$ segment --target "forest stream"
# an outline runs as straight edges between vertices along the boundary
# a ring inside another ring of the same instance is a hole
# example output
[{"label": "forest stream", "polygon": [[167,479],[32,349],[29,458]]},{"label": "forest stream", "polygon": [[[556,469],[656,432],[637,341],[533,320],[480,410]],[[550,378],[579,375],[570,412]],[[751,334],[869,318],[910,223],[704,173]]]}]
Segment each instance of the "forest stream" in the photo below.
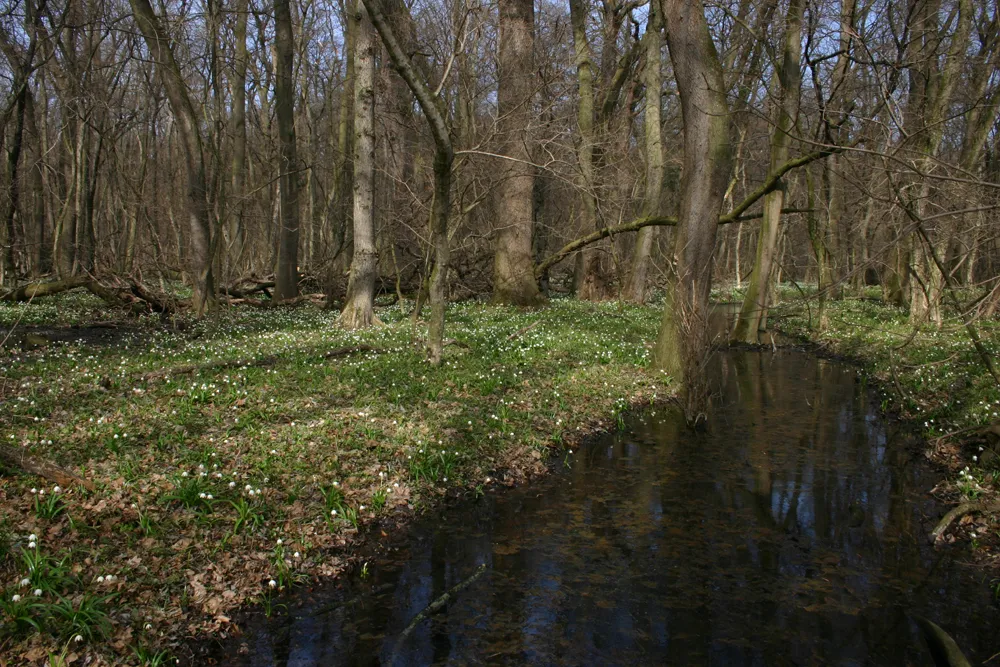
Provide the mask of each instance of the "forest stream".
[{"label": "forest stream", "polygon": [[944,510],[927,494],[941,474],[929,469],[911,432],[881,417],[877,402],[856,368],[789,349],[761,352],[738,350],[716,353],[708,369],[717,379],[710,429],[700,434],[689,431],[676,408],[650,408],[628,417],[620,430],[597,438],[567,458],[561,470],[531,485],[487,495],[424,517],[349,580],[294,595],[280,614],[252,617],[241,636],[215,648],[221,663],[250,665],[605,664],[822,665],[928,665],[932,660],[913,616],[924,616],[946,628],[974,665],[1000,652],[1000,615],[984,577],[959,548],[934,549],[927,536]]}]

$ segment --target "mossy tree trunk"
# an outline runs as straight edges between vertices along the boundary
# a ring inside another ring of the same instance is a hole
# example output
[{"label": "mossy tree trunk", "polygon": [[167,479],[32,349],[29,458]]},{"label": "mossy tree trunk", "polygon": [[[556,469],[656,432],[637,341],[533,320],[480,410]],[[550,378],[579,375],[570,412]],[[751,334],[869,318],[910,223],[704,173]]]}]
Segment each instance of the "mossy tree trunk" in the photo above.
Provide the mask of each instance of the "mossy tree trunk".
[{"label": "mossy tree trunk", "polygon": [[243,251],[244,231],[243,219],[246,208],[245,201],[247,129],[246,124],[246,85],[248,62],[248,56],[246,43],[249,6],[248,0],[238,0],[235,7],[234,40],[234,59],[231,86],[231,109],[230,125],[232,158],[231,191],[232,206],[228,207],[228,214],[225,227],[226,241],[223,263],[232,275],[240,267]]},{"label": "mossy tree trunk", "polygon": [[[646,62],[643,74],[643,83],[645,88],[644,125],[646,180],[642,216],[647,217],[660,215],[664,171],[664,161],[662,140],[661,109],[662,70],[661,66],[662,28],[655,1],[650,6],[646,31],[643,38]],[[631,268],[623,296],[627,300],[637,303],[645,303],[648,265],[653,243],[656,233],[656,227],[644,227],[637,234]]]},{"label": "mossy tree trunk", "polygon": [[[577,79],[577,157],[579,173],[577,178],[581,204],[581,226],[585,234],[597,229],[597,204],[594,156],[596,143],[594,97],[594,66],[587,34],[587,18],[590,8],[586,0],[569,0]],[[577,298],[589,298],[586,282],[592,267],[592,250],[584,249],[577,254],[573,288]]]},{"label": "mossy tree trunk", "polygon": [[[910,70],[910,88],[905,121],[910,152],[917,172],[917,181],[910,190],[915,195],[910,206],[918,219],[923,219],[933,190],[930,175],[936,171],[937,156],[944,136],[944,125],[966,56],[971,32],[973,8],[971,0],[959,0],[954,31],[947,46],[943,49],[944,31],[951,23],[950,19],[940,28],[940,0],[914,0],[911,15],[912,37],[908,51],[913,65]],[[946,221],[925,227],[922,237],[911,236],[909,296],[910,322],[915,325],[931,322],[939,326],[942,322],[941,303],[944,278],[933,262],[934,245],[947,238]]]},{"label": "mossy tree trunk", "polygon": [[442,358],[447,292],[447,280],[450,258],[448,227],[451,205],[451,186],[454,151],[450,137],[450,131],[444,111],[444,102],[439,93],[432,90],[425,77],[419,74],[377,4],[377,0],[360,0],[368,11],[370,18],[381,38],[395,67],[414,95],[423,112],[435,143],[434,172],[434,200],[432,206],[430,224],[435,264],[430,278],[429,293],[431,309],[427,345],[429,360],[434,365],[440,365]]},{"label": "mossy tree trunk", "polygon": [[[786,22],[782,58],[775,72],[774,81],[777,86],[776,100],[773,112],[773,122],[770,153],[770,169],[774,169],[787,161],[792,131],[795,125],[798,112],[801,75],[800,63],[802,18],[805,4],[804,0],[790,0]],[[757,244],[756,259],[738,319],[732,334],[733,340],[754,344],[758,343],[758,333],[762,323],[762,318],[767,308],[780,224],[785,192],[782,186],[764,196],[764,212]]]},{"label": "mossy tree trunk", "polygon": [[684,131],[684,161],[677,232],[675,240],[673,273],[658,339],[654,352],[653,366],[681,381],[685,395],[685,413],[689,422],[696,423],[704,417],[709,399],[702,368],[709,352],[708,314],[713,258],[719,215],[731,169],[730,122],[721,65],[705,19],[702,3],[683,0],[663,0],[661,6],[667,30],[669,48],[680,97]]}]

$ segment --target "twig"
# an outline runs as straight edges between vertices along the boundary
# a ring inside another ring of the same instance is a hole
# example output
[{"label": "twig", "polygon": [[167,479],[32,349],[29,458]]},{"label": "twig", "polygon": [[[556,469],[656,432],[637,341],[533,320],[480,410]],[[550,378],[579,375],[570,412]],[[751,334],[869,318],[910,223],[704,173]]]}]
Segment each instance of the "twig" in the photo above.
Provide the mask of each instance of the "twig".
[{"label": "twig", "polygon": [[532,329],[543,321],[539,319],[528,325],[509,335],[504,341],[507,342],[519,337]]},{"label": "twig", "polygon": [[407,638],[419,624],[438,611],[447,604],[462,591],[470,586],[488,570],[485,563],[478,567],[470,577],[452,587],[415,616],[406,628],[401,632],[396,641],[393,656],[389,663],[394,664],[400,648]]}]

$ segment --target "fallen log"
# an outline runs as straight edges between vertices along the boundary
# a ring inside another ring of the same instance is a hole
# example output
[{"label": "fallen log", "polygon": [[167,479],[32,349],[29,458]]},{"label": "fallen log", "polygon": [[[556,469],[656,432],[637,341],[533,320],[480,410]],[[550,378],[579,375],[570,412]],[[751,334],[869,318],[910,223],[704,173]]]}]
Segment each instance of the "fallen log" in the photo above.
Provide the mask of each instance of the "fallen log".
[{"label": "fallen log", "polygon": [[248,296],[260,292],[265,292],[270,297],[269,289],[275,287],[275,281],[254,281],[249,287],[243,288],[241,286],[245,281],[239,281],[231,286],[221,288],[220,293],[233,299],[244,299]]},{"label": "fallen log", "polygon": [[147,304],[152,311],[167,315],[174,314],[177,310],[177,303],[173,302],[169,297],[155,294],[140,283],[136,282],[132,282],[131,287],[131,291],[134,296]]},{"label": "fallen log", "polygon": [[[257,359],[248,360],[246,359],[212,362],[197,364],[189,364],[147,373],[139,376],[139,380],[146,381],[156,380],[175,375],[181,375],[204,371],[224,370],[229,368],[252,367],[263,367],[275,365],[283,358],[278,355],[271,355]],[[377,348],[367,345],[359,345],[334,349],[321,354],[322,359],[330,359],[360,352],[386,352],[384,348]]]},{"label": "fallen log", "polygon": [[9,291],[0,296],[0,300],[10,302],[22,302],[53,295],[85,286],[93,280],[88,276],[77,276],[60,280],[35,282],[27,284]]},{"label": "fallen log", "polygon": [[13,469],[42,477],[59,485],[66,486],[73,484],[78,484],[89,490],[94,490],[92,483],[52,463],[30,455],[23,449],[0,443],[0,462]]},{"label": "fallen log", "polygon": [[110,306],[117,307],[126,307],[130,305],[114,290],[105,286],[98,281],[88,276],[76,276],[60,280],[32,282],[7,292],[0,296],[0,300],[10,302],[26,302],[80,288],[85,288]]}]

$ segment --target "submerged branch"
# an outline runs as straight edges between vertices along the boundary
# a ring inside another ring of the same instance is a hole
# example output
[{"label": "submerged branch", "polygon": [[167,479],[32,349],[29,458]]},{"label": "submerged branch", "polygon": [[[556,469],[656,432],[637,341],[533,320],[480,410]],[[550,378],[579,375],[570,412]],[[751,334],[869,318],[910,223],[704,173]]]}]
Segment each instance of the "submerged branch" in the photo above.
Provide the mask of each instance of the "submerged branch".
[{"label": "submerged branch", "polygon": [[390,662],[394,663],[400,647],[406,639],[418,625],[447,604],[462,591],[470,586],[488,570],[485,563],[478,567],[471,576],[452,587],[415,616],[410,623],[400,634],[396,641],[393,658]]}]

